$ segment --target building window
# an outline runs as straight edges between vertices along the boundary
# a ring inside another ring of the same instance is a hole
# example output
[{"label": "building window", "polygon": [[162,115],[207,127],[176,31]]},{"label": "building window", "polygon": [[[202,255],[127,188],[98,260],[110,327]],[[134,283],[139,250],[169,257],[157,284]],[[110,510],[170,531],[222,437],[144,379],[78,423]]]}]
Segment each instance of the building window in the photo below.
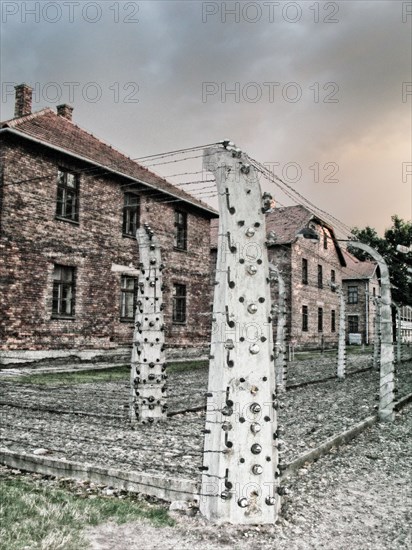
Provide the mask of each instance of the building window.
[{"label": "building window", "polygon": [[323,308],[319,307],[318,310],[318,332],[323,332]]},{"label": "building window", "polygon": [[334,269],[331,269],[331,288],[332,292],[335,292],[336,290],[336,273]]},{"label": "building window", "polygon": [[302,331],[308,332],[308,306],[302,306]]},{"label": "building window", "polygon": [[136,304],[137,289],[138,279],[134,277],[126,276],[121,276],[121,300],[120,307],[121,311],[120,315],[122,320],[128,320],[133,321],[135,316]]},{"label": "building window", "polygon": [[174,284],[173,291],[173,323],[186,323],[186,285],[178,284]]},{"label": "building window", "polygon": [[357,304],[358,302],[358,286],[348,286],[348,303],[351,304]]},{"label": "building window", "polygon": [[52,316],[59,317],[74,317],[75,282],[75,268],[59,265],[55,265],[53,275],[53,291],[52,312]]},{"label": "building window", "polygon": [[336,314],[335,310],[331,310],[331,332],[336,332]]},{"label": "building window", "polygon": [[323,237],[323,245],[324,249],[327,249],[328,247],[328,237],[326,232],[324,230]]},{"label": "building window", "polygon": [[318,288],[323,288],[323,270],[322,265],[318,265]]},{"label": "building window", "polygon": [[348,316],[348,332],[351,333],[358,333],[359,331],[359,329],[358,316]]},{"label": "building window", "polygon": [[129,236],[136,236],[136,231],[139,226],[140,208],[140,197],[132,193],[124,193],[123,220],[123,234]]},{"label": "building window", "polygon": [[308,284],[308,260],[304,258],[302,258],[302,283],[304,284]]},{"label": "building window", "polygon": [[376,297],[376,289],[374,286],[372,290],[373,294],[373,297]]},{"label": "building window", "polygon": [[174,247],[183,250],[187,250],[187,213],[176,210],[175,213],[175,236]]},{"label": "building window", "polygon": [[58,169],[57,188],[57,193],[56,216],[63,219],[78,222],[79,216],[79,188],[78,177],[75,173],[67,171],[68,170]]}]

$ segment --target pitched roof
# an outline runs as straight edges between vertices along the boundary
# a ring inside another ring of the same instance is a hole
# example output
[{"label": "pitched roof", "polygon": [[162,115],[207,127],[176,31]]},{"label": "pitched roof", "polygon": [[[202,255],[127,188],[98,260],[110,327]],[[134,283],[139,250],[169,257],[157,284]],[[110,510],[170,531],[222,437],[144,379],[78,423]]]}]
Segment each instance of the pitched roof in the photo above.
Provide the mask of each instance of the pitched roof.
[{"label": "pitched roof", "polygon": [[347,249],[342,249],[345,258],[346,264],[346,268],[343,268],[342,279],[368,279],[372,278],[375,274],[378,266],[377,263],[369,260],[361,261],[356,258],[356,257],[349,253]]},{"label": "pitched roof", "polygon": [[315,219],[315,216],[306,208],[300,205],[295,205],[297,206],[279,207],[274,209],[266,215],[266,226],[267,232],[272,231],[276,234],[276,244],[288,244],[295,241],[300,230],[308,225],[311,220]]},{"label": "pitched roof", "polygon": [[39,141],[47,146],[58,148],[102,166],[109,171],[116,172],[153,187],[165,193],[201,209],[213,218],[218,213],[207,204],[171,184],[165,179],[147,169],[92,134],[84,130],[66,118],[57,114],[49,107],[35,113],[0,123],[0,127],[6,129],[8,128],[22,135]]}]

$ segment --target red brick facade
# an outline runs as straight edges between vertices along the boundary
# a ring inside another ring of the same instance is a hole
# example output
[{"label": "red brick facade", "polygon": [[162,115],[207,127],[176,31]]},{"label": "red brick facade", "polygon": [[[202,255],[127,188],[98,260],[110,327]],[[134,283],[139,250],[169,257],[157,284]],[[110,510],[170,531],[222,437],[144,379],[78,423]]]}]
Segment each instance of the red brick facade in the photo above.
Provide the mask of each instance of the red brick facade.
[{"label": "red brick facade", "polygon": [[[214,214],[192,200],[177,200],[161,192],[157,193],[109,170],[99,169],[76,157],[68,150],[59,152],[16,133],[3,131],[1,143],[0,220],[0,362],[13,362],[14,357],[33,359],[93,350],[98,354],[122,352],[132,346],[133,322],[122,321],[120,313],[121,273],[112,271],[112,264],[138,268],[139,262],[136,239],[122,235],[124,191],[135,190],[140,198],[140,224],[149,223],[160,241],[165,268],[163,272],[165,286],[163,297],[165,312],[167,347],[188,353],[192,351],[199,353],[208,347],[211,317],[201,314],[210,311],[211,295],[210,280],[210,219]],[[53,318],[53,272],[56,264],[75,268],[75,315],[69,319]],[[57,175],[60,168],[79,173],[79,222],[56,218]],[[185,324],[172,323],[172,290],[175,283],[186,285],[187,299]],[[175,208],[187,213],[187,251],[174,250]]]}]

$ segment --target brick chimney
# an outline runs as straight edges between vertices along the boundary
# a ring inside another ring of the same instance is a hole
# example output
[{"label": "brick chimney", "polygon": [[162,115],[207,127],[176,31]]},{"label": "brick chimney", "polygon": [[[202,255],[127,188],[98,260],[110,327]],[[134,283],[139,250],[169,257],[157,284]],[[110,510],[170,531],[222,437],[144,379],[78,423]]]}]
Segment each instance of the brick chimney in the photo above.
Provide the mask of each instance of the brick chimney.
[{"label": "brick chimney", "polygon": [[16,90],[15,99],[15,118],[16,118],[31,114],[32,106],[32,93],[33,89],[25,83],[15,86],[15,92]]},{"label": "brick chimney", "polygon": [[67,104],[62,104],[57,106],[57,114],[71,121],[72,119],[73,107]]}]

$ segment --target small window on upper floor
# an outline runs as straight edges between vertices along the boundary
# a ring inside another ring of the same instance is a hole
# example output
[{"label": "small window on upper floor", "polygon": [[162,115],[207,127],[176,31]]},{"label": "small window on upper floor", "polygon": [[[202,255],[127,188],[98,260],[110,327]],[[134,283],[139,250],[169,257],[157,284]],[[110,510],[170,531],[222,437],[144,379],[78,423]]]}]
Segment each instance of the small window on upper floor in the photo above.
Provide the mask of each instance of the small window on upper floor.
[{"label": "small window on upper floor", "polygon": [[181,250],[187,250],[187,213],[177,210],[175,210],[175,232],[174,247]]},{"label": "small window on upper floor", "polygon": [[124,193],[123,220],[123,235],[135,237],[137,228],[139,227],[140,209],[140,198],[138,195],[131,193]]},{"label": "small window on upper floor", "polygon": [[324,231],[323,234],[323,245],[324,249],[327,249],[328,247],[328,237],[326,231]]},{"label": "small window on upper floor", "polygon": [[323,288],[323,269],[322,265],[318,265],[318,288]]},{"label": "small window on upper floor", "polygon": [[57,192],[56,215],[59,219],[75,222],[78,222],[79,218],[79,186],[78,175],[65,169],[59,168],[58,170],[57,183]]},{"label": "small window on upper floor", "polygon": [[331,269],[331,288],[332,292],[335,292],[336,290],[336,273],[334,269]]}]

